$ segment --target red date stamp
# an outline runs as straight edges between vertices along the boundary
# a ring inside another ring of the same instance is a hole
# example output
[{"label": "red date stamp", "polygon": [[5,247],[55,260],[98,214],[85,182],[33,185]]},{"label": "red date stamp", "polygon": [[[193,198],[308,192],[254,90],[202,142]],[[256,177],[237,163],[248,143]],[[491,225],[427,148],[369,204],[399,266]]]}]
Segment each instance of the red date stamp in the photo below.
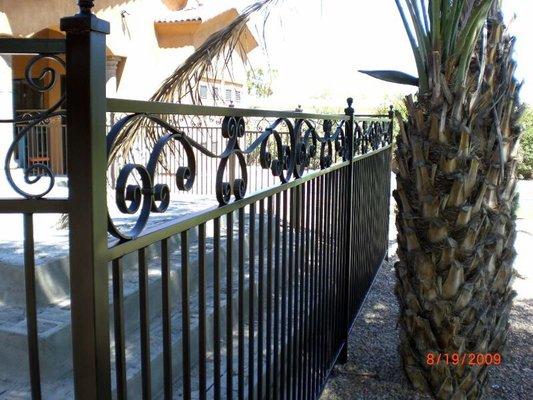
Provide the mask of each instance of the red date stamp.
[{"label": "red date stamp", "polygon": [[464,354],[456,353],[426,353],[426,365],[431,366],[435,366],[441,364],[456,366],[483,366],[500,365],[502,361],[501,353],[462,353]]}]

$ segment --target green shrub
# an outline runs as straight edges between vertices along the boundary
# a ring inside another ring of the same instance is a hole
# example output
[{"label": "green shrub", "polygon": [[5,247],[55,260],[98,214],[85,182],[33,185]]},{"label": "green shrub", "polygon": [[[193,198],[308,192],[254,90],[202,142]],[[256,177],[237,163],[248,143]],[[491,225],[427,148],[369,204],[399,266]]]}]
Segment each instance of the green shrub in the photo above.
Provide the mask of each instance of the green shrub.
[{"label": "green shrub", "polygon": [[523,127],[523,131],[520,140],[519,161],[519,165],[517,171],[518,174],[527,179],[533,178],[533,107],[528,106],[523,115],[521,121]]}]

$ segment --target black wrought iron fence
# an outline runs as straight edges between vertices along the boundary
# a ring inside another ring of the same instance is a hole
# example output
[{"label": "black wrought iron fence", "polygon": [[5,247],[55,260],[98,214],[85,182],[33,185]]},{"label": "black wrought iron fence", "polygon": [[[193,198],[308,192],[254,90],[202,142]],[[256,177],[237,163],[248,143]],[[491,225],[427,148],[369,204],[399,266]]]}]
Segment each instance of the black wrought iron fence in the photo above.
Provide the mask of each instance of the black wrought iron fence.
[{"label": "black wrought iron fence", "polygon": [[[370,285],[387,252],[392,116],[355,116],[350,98],[344,115],[330,115],[181,105],[105,98],[105,38],[109,25],[93,16],[87,6],[79,15],[61,20],[67,41],[0,40],[0,52],[37,54],[30,62],[66,52],[66,96],[54,107],[23,121],[16,119],[2,122],[23,125],[7,152],[6,167],[19,144],[36,125],[51,117],[65,114],[60,109],[66,97],[68,198],[49,197],[55,188],[54,171],[41,161],[25,166],[20,183],[11,168],[6,168],[7,180],[20,197],[0,199],[0,213],[22,213],[24,230],[25,331],[29,354],[28,380],[14,374],[1,381],[5,393],[28,393],[33,398],[186,398],[269,398],[318,399],[335,363],[346,361],[348,335]],[[69,294],[66,302],[41,305],[37,300],[41,284],[35,260],[34,214],[63,213],[68,215]],[[133,126],[143,139],[143,129],[157,129],[157,140],[149,146],[140,145],[138,153],[108,165],[108,156]],[[72,345],[65,344],[65,336],[41,335],[42,307],[68,309],[71,317],[65,328]],[[201,119],[219,123],[204,132],[179,120]],[[73,363],[58,362],[50,353],[63,354]],[[200,208],[201,197],[210,195],[213,203]],[[115,116],[105,136],[107,112]],[[6,374],[14,366],[1,365]],[[184,191],[195,194],[183,200]],[[154,224],[157,216],[169,216]],[[54,368],[54,380],[47,378]]]},{"label": "black wrought iron fence", "polygon": [[[15,110],[16,119],[20,122],[14,125],[15,130],[14,136],[22,136],[15,151],[15,157],[19,166],[24,169],[29,167],[34,164],[43,164],[52,170],[55,175],[66,175],[66,168],[67,164],[66,155],[67,140],[66,129],[66,125],[61,116],[51,117],[31,126],[29,130],[23,134],[22,133],[28,126],[25,121],[31,124],[34,120],[36,116],[41,115],[47,110]],[[37,168],[32,172],[36,175],[45,173],[41,168]]]}]

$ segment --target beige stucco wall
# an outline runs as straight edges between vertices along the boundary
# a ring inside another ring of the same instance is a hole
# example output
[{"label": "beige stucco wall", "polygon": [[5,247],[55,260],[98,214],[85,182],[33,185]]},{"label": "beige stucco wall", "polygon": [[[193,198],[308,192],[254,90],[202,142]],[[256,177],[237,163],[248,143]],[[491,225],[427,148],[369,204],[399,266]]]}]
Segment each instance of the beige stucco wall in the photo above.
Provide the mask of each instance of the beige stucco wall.
[{"label": "beige stucco wall", "polygon": [[[122,61],[118,64],[117,91],[109,90],[109,95],[123,98],[138,99],[148,99],[168,76],[212,33],[223,27],[237,15],[235,10],[228,11],[200,24],[199,28],[191,28],[189,45],[176,48],[161,48],[154,27],[154,21],[170,13],[168,6],[176,8],[183,6],[183,0],[166,2],[159,0],[99,0],[94,3],[97,16],[110,22],[112,32],[107,36],[108,56],[120,56]],[[42,36],[42,30],[48,28],[59,32],[59,20],[61,16],[71,15],[77,11],[75,0],[26,0],[22,1],[0,0],[0,10],[5,12],[5,17],[0,16],[0,34],[25,37],[32,36]],[[246,81],[246,74],[242,62],[236,62],[231,74],[219,72],[216,78],[242,86]],[[34,18],[37,10],[40,18]],[[251,41],[253,49],[255,41]]]}]

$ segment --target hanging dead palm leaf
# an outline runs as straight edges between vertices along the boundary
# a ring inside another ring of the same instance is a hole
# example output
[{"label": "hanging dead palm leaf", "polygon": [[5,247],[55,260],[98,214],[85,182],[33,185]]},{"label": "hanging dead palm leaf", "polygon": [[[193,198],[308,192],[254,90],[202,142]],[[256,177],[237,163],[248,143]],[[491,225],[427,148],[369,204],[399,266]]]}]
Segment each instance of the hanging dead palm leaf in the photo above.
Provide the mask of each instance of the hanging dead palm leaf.
[{"label": "hanging dead palm leaf", "polygon": [[[214,33],[187,58],[185,62],[172,73],[150,99],[150,101],[178,103],[189,102],[193,104],[201,104],[199,85],[201,80],[215,80],[220,72],[225,70],[231,74],[231,63],[236,52],[242,54],[244,50],[241,43],[241,38],[251,16],[261,11],[265,11],[265,20],[268,16],[268,8],[274,5],[279,0],[261,0],[249,6],[228,25]],[[161,134],[148,120],[137,120],[121,133],[117,139],[118,144],[109,156],[109,164],[115,162],[119,156],[125,157],[129,155],[134,145],[140,138],[148,148],[152,148]],[[161,115],[163,119],[172,122],[174,126],[190,125],[191,121],[170,115]],[[165,158],[159,161],[165,166]],[[172,147],[169,151],[172,155]]]}]

